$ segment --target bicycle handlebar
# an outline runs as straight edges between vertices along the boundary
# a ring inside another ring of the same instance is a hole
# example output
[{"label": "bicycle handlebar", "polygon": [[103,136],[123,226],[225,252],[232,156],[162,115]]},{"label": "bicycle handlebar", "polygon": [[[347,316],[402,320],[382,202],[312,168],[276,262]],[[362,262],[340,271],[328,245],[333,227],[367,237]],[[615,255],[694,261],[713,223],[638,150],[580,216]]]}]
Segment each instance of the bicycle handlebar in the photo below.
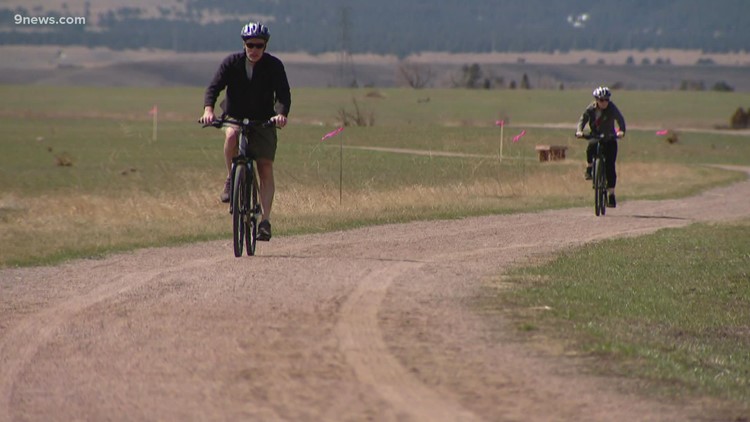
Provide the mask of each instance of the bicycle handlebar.
[{"label": "bicycle handlebar", "polygon": [[[228,118],[222,118],[220,119],[216,119],[211,122],[207,124],[203,124],[202,128],[210,127],[211,126],[215,128],[221,128],[225,123],[229,124],[233,124],[242,127],[246,127],[259,126],[265,128],[273,127],[276,126],[276,122],[272,118],[265,121],[251,120],[247,119],[247,118],[240,120]],[[197,122],[202,123],[200,120]]]},{"label": "bicycle handlebar", "polygon": [[600,134],[586,133],[581,136],[581,139],[592,140],[597,140],[601,141],[606,140],[615,140],[619,138],[616,134],[609,134],[611,135],[604,134]]}]

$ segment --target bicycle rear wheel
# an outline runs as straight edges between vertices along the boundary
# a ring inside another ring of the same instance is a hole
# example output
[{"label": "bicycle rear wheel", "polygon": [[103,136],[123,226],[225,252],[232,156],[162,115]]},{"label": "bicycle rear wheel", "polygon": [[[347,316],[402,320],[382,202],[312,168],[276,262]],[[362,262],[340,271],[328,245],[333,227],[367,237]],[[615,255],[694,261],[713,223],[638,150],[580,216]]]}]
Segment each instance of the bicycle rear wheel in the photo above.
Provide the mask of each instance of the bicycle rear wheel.
[{"label": "bicycle rear wheel", "polygon": [[245,227],[246,232],[245,237],[247,251],[247,255],[251,256],[255,255],[257,238],[257,232],[258,220],[257,216],[260,212],[260,206],[258,199],[257,179],[253,177],[248,184],[247,189],[249,201],[248,205],[247,220]]},{"label": "bicycle rear wheel", "polygon": [[243,163],[238,163],[235,168],[232,201],[233,237],[234,257],[242,257],[243,247],[243,242],[245,234],[245,226],[244,215],[245,204],[247,200],[246,177],[246,167]]}]

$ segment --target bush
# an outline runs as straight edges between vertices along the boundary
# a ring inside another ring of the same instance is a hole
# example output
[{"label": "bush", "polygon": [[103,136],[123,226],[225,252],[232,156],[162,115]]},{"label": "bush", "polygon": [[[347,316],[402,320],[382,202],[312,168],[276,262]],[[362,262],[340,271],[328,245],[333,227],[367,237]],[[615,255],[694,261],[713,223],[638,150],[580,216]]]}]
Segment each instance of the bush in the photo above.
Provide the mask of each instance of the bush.
[{"label": "bush", "polygon": [[739,107],[732,116],[730,120],[730,127],[733,129],[742,129],[750,127],[750,107],[747,113],[740,107]]},{"label": "bush", "polygon": [[715,91],[724,92],[733,92],[734,88],[724,81],[720,81],[716,83],[715,83],[712,89]]},{"label": "bush", "polygon": [[374,113],[371,112],[367,113],[360,109],[356,99],[352,98],[354,110],[353,113],[344,108],[339,109],[339,120],[343,126],[374,126],[375,122]]}]

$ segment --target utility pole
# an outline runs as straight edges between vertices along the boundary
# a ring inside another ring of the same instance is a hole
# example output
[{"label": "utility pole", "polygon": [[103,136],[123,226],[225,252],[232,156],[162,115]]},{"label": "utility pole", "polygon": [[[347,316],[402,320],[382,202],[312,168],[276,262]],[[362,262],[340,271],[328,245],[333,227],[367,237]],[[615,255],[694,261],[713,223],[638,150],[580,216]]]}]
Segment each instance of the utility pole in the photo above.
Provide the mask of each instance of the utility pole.
[{"label": "utility pole", "polygon": [[339,58],[339,78],[341,86],[346,87],[355,87],[358,85],[351,53],[350,26],[349,9],[348,5],[341,8],[341,48]]}]

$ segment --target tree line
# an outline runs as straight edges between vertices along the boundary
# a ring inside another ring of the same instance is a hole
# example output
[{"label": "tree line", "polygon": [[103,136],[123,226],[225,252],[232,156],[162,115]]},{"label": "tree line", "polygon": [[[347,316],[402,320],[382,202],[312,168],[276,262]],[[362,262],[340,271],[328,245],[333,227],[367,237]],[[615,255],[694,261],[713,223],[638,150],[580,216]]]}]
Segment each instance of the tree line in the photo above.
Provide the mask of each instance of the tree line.
[{"label": "tree line", "polygon": [[[333,51],[356,53],[394,54],[400,57],[423,51],[468,52],[511,52],[534,51],[550,52],[589,49],[600,51],[616,51],[626,49],[698,49],[707,52],[746,51],[750,37],[750,2],[743,0],[723,0],[717,3],[700,0],[602,0],[595,2],[576,0],[561,2],[554,0],[473,0],[469,2],[461,0],[379,0],[276,0],[179,0],[180,8],[159,6],[157,17],[135,7],[116,8],[92,16],[89,7],[79,13],[88,14],[87,25],[44,27],[22,27],[12,24],[14,15],[39,16],[38,10],[0,8],[0,44],[54,44],[127,49],[151,48],[179,51],[207,51],[235,49],[239,47],[238,32],[245,21],[235,16],[265,16],[272,33],[273,48],[277,51],[304,51],[314,54]],[[203,16],[209,14],[225,16],[221,22],[204,22]],[[77,12],[66,9],[44,13],[54,16],[65,16]]]}]

